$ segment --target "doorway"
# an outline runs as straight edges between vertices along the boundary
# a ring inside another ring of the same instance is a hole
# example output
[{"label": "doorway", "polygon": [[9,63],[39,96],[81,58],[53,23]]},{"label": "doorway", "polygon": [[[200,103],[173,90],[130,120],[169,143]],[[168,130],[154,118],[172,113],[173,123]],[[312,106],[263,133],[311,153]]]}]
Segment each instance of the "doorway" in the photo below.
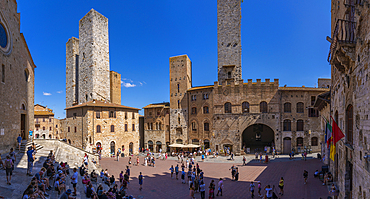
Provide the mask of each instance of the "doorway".
[{"label": "doorway", "polygon": [[274,131],[268,126],[264,124],[253,124],[245,129],[243,132],[242,137],[242,145],[245,149],[249,148],[250,153],[261,152],[263,152],[265,147],[272,147],[274,142]]},{"label": "doorway", "polygon": [[210,148],[210,144],[209,140],[204,140],[204,149],[206,149]]},{"label": "doorway", "polygon": [[291,138],[289,137],[285,137],[283,140],[283,153],[285,154],[289,154],[291,151]]},{"label": "doorway", "polygon": [[26,131],[25,125],[26,121],[24,120],[26,120],[26,116],[25,114],[21,114],[21,134],[22,140],[27,140]]},{"label": "doorway", "polygon": [[111,141],[110,146],[110,152],[111,154],[115,154],[115,142],[113,141]]},{"label": "doorway", "polygon": [[159,141],[157,141],[156,144],[156,151],[157,153],[161,151],[159,150],[162,149],[162,143]]},{"label": "doorway", "polygon": [[229,150],[229,153],[233,152],[233,145],[231,144],[226,144],[222,145],[225,147],[223,147],[224,153],[228,151],[226,150]]},{"label": "doorway", "polygon": [[130,142],[129,147],[129,153],[132,154],[133,154],[133,144],[134,143]]}]

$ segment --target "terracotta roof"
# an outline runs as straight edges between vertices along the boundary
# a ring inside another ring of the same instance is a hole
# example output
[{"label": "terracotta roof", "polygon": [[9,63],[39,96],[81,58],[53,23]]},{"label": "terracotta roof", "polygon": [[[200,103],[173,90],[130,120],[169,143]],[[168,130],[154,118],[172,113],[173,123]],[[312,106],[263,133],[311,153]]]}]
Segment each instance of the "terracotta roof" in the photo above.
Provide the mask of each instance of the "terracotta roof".
[{"label": "terracotta roof", "polygon": [[81,104],[70,107],[65,108],[65,110],[74,109],[74,108],[87,107],[107,107],[118,108],[131,109],[135,110],[139,110],[141,109],[126,106],[112,103],[100,101],[94,100],[92,101],[91,101]]},{"label": "terracotta roof", "polygon": [[43,116],[52,115],[53,117],[54,113],[47,111],[34,111],[34,115],[37,116]]},{"label": "terracotta roof", "polygon": [[331,90],[328,88],[321,88],[305,87],[279,87],[279,90],[288,90],[286,91],[293,90],[309,91],[320,91],[325,92]]},{"label": "terracotta roof", "polygon": [[202,89],[211,88],[215,87],[212,85],[208,85],[210,86],[205,86],[193,87],[187,90],[190,91]]},{"label": "terracotta roof", "polygon": [[143,108],[143,109],[148,108],[167,108],[165,107],[169,108],[170,104],[169,102],[163,102],[165,103],[160,103],[150,104],[144,107]]}]

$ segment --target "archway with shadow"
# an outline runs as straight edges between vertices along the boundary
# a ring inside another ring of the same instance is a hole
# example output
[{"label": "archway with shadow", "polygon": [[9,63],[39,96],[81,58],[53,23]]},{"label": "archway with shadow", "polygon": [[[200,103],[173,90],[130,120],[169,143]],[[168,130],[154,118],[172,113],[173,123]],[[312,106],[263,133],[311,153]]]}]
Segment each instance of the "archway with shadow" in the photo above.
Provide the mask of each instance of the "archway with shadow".
[{"label": "archway with shadow", "polygon": [[264,124],[253,124],[245,129],[243,132],[242,137],[242,146],[243,146],[246,153],[264,152],[264,147],[266,146],[270,147],[273,145],[274,139],[274,131],[268,126]]}]

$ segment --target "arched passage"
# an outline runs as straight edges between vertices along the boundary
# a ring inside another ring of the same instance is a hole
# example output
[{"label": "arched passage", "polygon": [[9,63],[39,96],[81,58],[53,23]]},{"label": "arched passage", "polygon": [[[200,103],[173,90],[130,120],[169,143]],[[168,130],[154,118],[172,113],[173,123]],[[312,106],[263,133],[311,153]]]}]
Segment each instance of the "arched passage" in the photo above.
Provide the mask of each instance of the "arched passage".
[{"label": "arched passage", "polygon": [[242,137],[242,144],[245,148],[245,149],[249,148],[250,149],[250,153],[254,153],[258,151],[264,151],[264,147],[266,146],[270,147],[273,145],[274,139],[274,132],[269,126],[262,124],[253,124],[245,129],[243,132]]}]

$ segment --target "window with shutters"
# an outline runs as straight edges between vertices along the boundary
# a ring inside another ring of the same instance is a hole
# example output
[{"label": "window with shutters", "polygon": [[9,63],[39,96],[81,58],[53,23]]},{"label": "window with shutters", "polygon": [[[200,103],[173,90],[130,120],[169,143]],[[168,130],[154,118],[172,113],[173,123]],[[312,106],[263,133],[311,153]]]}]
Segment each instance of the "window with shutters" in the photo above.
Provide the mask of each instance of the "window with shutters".
[{"label": "window with shutters", "polygon": [[291,113],[291,103],[287,102],[285,103],[284,104],[284,112],[287,113]]},{"label": "window with shutters", "polygon": [[302,120],[297,120],[296,132],[297,131],[304,131],[304,121]]},{"label": "window with shutters", "polygon": [[268,111],[267,102],[264,101],[260,103],[260,112],[263,113],[267,113]]},{"label": "window with shutters", "polygon": [[283,131],[291,131],[291,120],[287,119],[283,121]]},{"label": "window with shutters", "polygon": [[225,113],[232,113],[232,110],[231,103],[228,102],[224,104],[224,109]]},{"label": "window with shutters", "polygon": [[304,113],[304,103],[300,102],[299,101],[296,105],[296,112],[299,113]]}]

